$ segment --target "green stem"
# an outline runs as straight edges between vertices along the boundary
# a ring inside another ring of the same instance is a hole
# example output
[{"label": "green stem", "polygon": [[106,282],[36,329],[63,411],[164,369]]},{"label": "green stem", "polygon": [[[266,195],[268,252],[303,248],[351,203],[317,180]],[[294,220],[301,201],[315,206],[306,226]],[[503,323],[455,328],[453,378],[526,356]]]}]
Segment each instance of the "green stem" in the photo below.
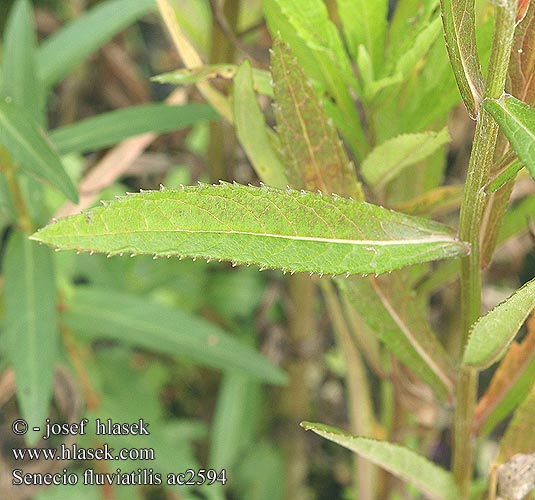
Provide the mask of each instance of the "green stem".
[{"label": "green stem", "polygon": [[288,318],[288,334],[292,358],[285,367],[289,380],[282,397],[281,406],[287,424],[283,448],[285,455],[285,486],[284,499],[308,498],[307,478],[309,470],[306,447],[306,437],[299,427],[299,423],[304,420],[310,415],[311,408],[310,389],[310,374],[314,362],[309,351],[311,338],[317,330],[314,310],[316,287],[314,282],[307,274],[296,274],[288,278],[288,291],[290,300]]},{"label": "green stem", "polygon": [[[331,282],[323,280],[320,284],[332,322],[336,336],[338,347],[344,355],[346,370],[345,378],[347,387],[347,394],[349,415],[352,433],[358,435],[372,437],[375,424],[372,401],[369,382],[363,360],[356,346],[345,319],[339,299]],[[370,461],[355,454],[354,459],[353,481],[355,489],[358,493],[357,498],[361,500],[371,500],[375,498],[377,469]]]},{"label": "green stem", "polygon": [[[228,124],[221,121],[214,121],[209,124],[210,134],[208,150],[208,162],[210,170],[210,177],[213,182],[221,180],[227,180],[233,178],[232,174],[228,170],[227,165],[233,164],[232,159],[228,157],[234,149],[232,145],[234,138],[232,129]],[[210,62],[213,64],[234,62],[235,47],[232,42],[217,22],[214,13],[214,18],[212,32],[212,44],[210,56]],[[229,28],[234,32],[236,28],[236,24],[239,17],[240,7],[240,0],[225,0],[223,8],[223,14],[230,24]]]},{"label": "green stem", "polygon": [[[471,326],[480,315],[481,303],[481,267],[480,232],[486,201],[485,185],[487,184],[493,161],[498,131],[498,127],[489,114],[480,107],[472,152],[469,165],[460,217],[460,239],[471,244],[471,254],[464,258],[461,265],[462,335],[462,346],[466,342]],[[454,420],[454,445],[453,472],[461,493],[461,498],[468,500],[473,467],[473,422],[477,391],[477,372],[468,368],[461,368],[457,388],[457,402]],[[484,98],[499,98],[504,90],[515,28],[516,0],[507,0],[501,6],[497,6],[492,48],[487,79],[484,94]]]}]

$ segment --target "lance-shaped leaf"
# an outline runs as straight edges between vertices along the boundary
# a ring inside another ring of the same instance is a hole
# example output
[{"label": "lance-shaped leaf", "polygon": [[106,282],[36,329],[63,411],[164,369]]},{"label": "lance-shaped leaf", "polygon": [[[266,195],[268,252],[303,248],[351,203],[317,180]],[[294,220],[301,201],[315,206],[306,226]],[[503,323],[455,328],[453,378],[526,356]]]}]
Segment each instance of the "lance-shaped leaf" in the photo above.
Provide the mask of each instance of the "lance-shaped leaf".
[{"label": "lance-shaped leaf", "polygon": [[518,453],[533,453],[535,446],[535,433],[533,433],[533,417],[535,410],[535,386],[533,386],[525,399],[516,411],[500,443],[500,448],[497,460],[499,464],[502,463]]},{"label": "lance-shaped leaf", "polygon": [[535,196],[532,195],[525,198],[518,203],[514,205],[511,209],[507,211],[503,220],[498,239],[498,244],[502,243],[513,236],[522,234],[528,231],[530,217],[532,217],[535,212]]},{"label": "lance-shaped leaf", "polygon": [[357,278],[338,280],[338,285],[358,312],[370,330],[375,333],[388,349],[416,375],[428,384],[441,399],[445,400],[453,392],[453,369],[445,350],[429,327],[424,311],[419,308],[415,295],[407,291],[405,282],[397,273],[380,279],[369,278],[365,279]]},{"label": "lance-shaped leaf", "polygon": [[39,67],[42,81],[46,86],[51,87],[67,75],[75,66],[83,61],[92,53],[107,42],[117,33],[151,10],[156,8],[155,0],[111,0],[98,5],[63,27],[56,33],[47,38],[40,46],[38,54]]},{"label": "lance-shaped leaf", "polygon": [[196,123],[214,119],[219,115],[208,105],[199,103],[190,103],[179,106],[173,106],[159,103],[128,107],[85,119],[57,129],[50,134],[50,138],[61,154],[85,152],[92,151],[115,144],[126,138],[149,132],[163,133],[190,126]]},{"label": "lance-shaped leaf", "polygon": [[321,424],[304,422],[300,425],[307,430],[311,430],[317,434],[350,450],[367,459],[408,483],[413,485],[428,497],[437,500],[456,500],[460,498],[457,487],[451,474],[413,451],[393,443],[352,435],[335,428]]},{"label": "lance-shaped leaf", "polygon": [[478,107],[483,94],[483,79],[477,49],[475,33],[475,0],[441,0],[442,17],[447,50],[460,93],[466,107],[471,117],[475,118],[478,113]]},{"label": "lance-shaped leaf", "polygon": [[275,134],[266,125],[263,113],[259,107],[253,87],[253,73],[249,61],[244,61],[237,71],[234,81],[233,94],[233,105],[236,133],[242,146],[260,179],[269,185],[281,188],[288,184],[283,165],[270,140],[269,134]]},{"label": "lance-shaped leaf", "polygon": [[482,317],[473,325],[463,357],[463,364],[481,369],[485,369],[502,357],[517,333],[535,306],[535,279],[526,284],[507,299]]},{"label": "lance-shaped leaf", "polygon": [[507,88],[507,92],[513,95],[517,98],[531,105],[535,104],[535,3],[523,0],[519,0],[519,14],[525,16],[515,31],[514,39],[509,66]]},{"label": "lance-shaped leaf", "polygon": [[[151,80],[160,83],[165,83],[177,85],[188,85],[197,84],[207,80],[220,78],[225,79],[234,79],[238,72],[240,66],[233,64],[217,64],[213,65],[206,65],[195,68],[184,68],[171,72],[165,73],[152,77]],[[273,90],[271,84],[271,75],[269,71],[257,68],[252,68],[252,75],[253,87],[256,92],[263,95],[273,96]]]},{"label": "lance-shaped leaf", "polygon": [[31,425],[41,425],[47,416],[52,392],[53,375],[58,349],[58,327],[55,282],[52,253],[48,248],[40,246],[29,240],[24,233],[16,232],[9,239],[3,264],[4,287],[5,328],[7,355],[16,373],[17,393],[22,415]]},{"label": "lance-shaped leaf", "polygon": [[36,60],[35,54],[37,45],[32,8],[28,0],[18,0],[13,6],[7,21],[5,30],[2,67],[4,75],[2,93],[5,97],[9,97],[12,101],[33,115],[37,122],[41,122],[41,113],[43,101],[39,78],[37,77]]},{"label": "lance-shaped leaf", "polygon": [[276,103],[274,107],[280,136],[288,169],[288,178],[293,186],[313,190],[319,189],[326,194],[334,193],[362,200],[363,194],[352,164],[349,160],[334,126],[328,117],[312,86],[298,64],[289,46],[280,39],[276,39],[271,60],[275,99]]},{"label": "lance-shaped leaf", "polygon": [[380,273],[418,262],[458,256],[467,252],[467,246],[455,239],[454,235],[441,224],[396,213],[374,205],[338,197],[330,197],[312,193],[223,184],[218,186],[185,187],[181,190],[152,191],[131,195],[82,214],[63,219],[39,231],[33,238],[61,249],[72,249],[120,254],[153,254],[157,256],[185,256],[229,260],[240,263],[300,272],[337,274],[344,273]]},{"label": "lance-shaped leaf", "polygon": [[426,132],[411,134],[404,134],[388,140],[378,146],[367,156],[362,165],[361,170],[363,176],[368,183],[373,186],[383,185],[391,180],[399,174],[407,167],[415,164],[429,157],[441,147],[450,141],[448,130],[445,128],[438,132]]},{"label": "lance-shaped leaf", "polygon": [[333,99],[334,103],[327,102],[325,107],[359,160],[369,148],[350,90],[358,86],[343,44],[335,25],[330,19],[325,3],[321,0],[264,0],[263,5],[265,17],[273,38],[280,37],[288,43],[304,71],[322,91],[326,91]]},{"label": "lance-shaped leaf", "polygon": [[481,428],[481,434],[487,434],[517,406],[526,396],[532,386],[535,379],[535,316],[532,312],[527,324],[528,333],[521,343],[513,342],[492,378],[491,383],[477,404],[474,418],[476,429]]},{"label": "lance-shaped leaf", "polygon": [[68,199],[76,203],[78,199],[78,194],[74,185],[64,169],[58,156],[44,137],[38,125],[26,111],[18,106],[4,102],[0,102],[0,142],[25,172],[40,180],[50,184],[63,192]]},{"label": "lance-shaped leaf", "polygon": [[[385,38],[385,34],[387,26],[388,1],[384,0],[337,0],[338,11],[342,24],[349,49],[354,59],[356,59],[360,45],[363,45],[371,56],[373,67],[376,72],[380,69],[383,58],[383,54]],[[355,23],[355,15],[359,15],[359,22]]]},{"label": "lance-shaped leaf", "polygon": [[535,178],[535,110],[526,104],[512,96],[506,94],[497,100],[491,99],[484,101],[484,108],[492,115],[511,144],[519,158],[529,171],[532,177]]},{"label": "lance-shaped leaf", "polygon": [[244,345],[216,326],[183,311],[177,310],[134,296],[102,289],[80,287],[69,301],[62,319],[72,330],[93,338],[106,338],[116,340],[169,355],[177,355],[201,364],[220,369],[234,369],[260,380],[277,384],[284,383],[286,378],[284,373],[251,347]]}]

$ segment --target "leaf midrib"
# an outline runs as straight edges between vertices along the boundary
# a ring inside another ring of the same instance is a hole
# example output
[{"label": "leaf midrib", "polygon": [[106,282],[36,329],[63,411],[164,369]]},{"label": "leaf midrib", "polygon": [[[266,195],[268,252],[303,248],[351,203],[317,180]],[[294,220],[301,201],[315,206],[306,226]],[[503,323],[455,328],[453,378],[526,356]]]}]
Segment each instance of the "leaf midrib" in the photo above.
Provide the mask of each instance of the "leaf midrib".
[{"label": "leaf midrib", "polygon": [[[355,246],[397,246],[414,245],[434,243],[453,243],[463,247],[462,242],[452,237],[434,237],[430,236],[420,238],[397,240],[359,240],[292,235],[285,235],[269,233],[259,233],[244,231],[229,230],[225,231],[207,230],[163,229],[146,229],[144,230],[118,231],[94,232],[86,236],[93,238],[101,236],[116,236],[134,234],[167,233],[215,234],[229,235],[231,234],[256,237],[278,239],[285,239],[295,241],[305,241],[334,244],[345,244]],[[77,236],[85,236],[81,232]],[[39,239],[37,234],[35,239]]]}]

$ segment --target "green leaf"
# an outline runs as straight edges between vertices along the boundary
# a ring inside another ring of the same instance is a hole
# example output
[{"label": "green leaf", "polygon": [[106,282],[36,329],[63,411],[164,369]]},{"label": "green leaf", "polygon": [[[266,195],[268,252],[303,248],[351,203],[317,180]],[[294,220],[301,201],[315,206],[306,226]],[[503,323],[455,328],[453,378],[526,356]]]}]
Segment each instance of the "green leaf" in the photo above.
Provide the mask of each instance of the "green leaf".
[{"label": "green leaf", "polygon": [[452,475],[411,450],[396,444],[352,435],[335,428],[321,424],[304,422],[300,425],[307,430],[311,430],[317,434],[350,450],[371,461],[406,482],[413,485],[426,495],[435,500],[456,500],[460,497]]},{"label": "green leaf", "polygon": [[[53,377],[58,348],[58,329],[55,279],[52,252],[48,248],[40,246],[28,239],[27,235],[21,232],[14,232],[9,239],[3,263],[5,320],[5,332],[8,357],[15,371],[17,387],[17,394],[22,416],[31,425],[42,425],[47,416],[52,393]],[[39,437],[30,432],[29,439]]]},{"label": "green leaf", "polygon": [[495,362],[502,358],[513,339],[535,306],[535,279],[526,284],[507,299],[483,316],[473,325],[463,357],[463,364],[480,369],[485,369]]},{"label": "green leaf", "polygon": [[517,409],[509,425],[505,434],[500,442],[500,448],[497,460],[498,463],[503,463],[517,453],[532,453],[535,446],[535,435],[532,431],[533,427],[533,417],[535,410],[535,386],[533,386],[523,402]]},{"label": "green leaf", "polygon": [[384,185],[398,175],[407,167],[415,164],[429,157],[444,145],[448,143],[450,139],[447,127],[438,132],[427,132],[411,134],[404,134],[388,140],[375,148],[365,159],[361,167],[362,174],[365,179],[370,185],[375,187]]},{"label": "green leaf", "polygon": [[457,240],[449,229],[441,224],[396,213],[375,205],[312,193],[224,184],[217,186],[186,187],[179,191],[164,190],[131,195],[82,214],[63,219],[39,231],[33,238],[59,248],[120,254],[127,253],[163,256],[181,255],[197,258],[232,260],[237,263],[257,264],[265,268],[278,268],[290,271],[333,274],[348,273],[381,273],[414,263],[458,256],[466,253],[469,247]]},{"label": "green leaf", "polygon": [[41,111],[43,107],[43,99],[36,67],[36,39],[32,9],[30,3],[26,0],[18,0],[12,8],[6,24],[4,39],[3,56],[3,79],[2,94],[14,103],[23,108],[32,115],[37,122],[42,123]]},{"label": "green leaf", "polygon": [[426,311],[419,307],[416,295],[411,289],[407,290],[406,280],[401,276],[395,274],[381,278],[337,280],[338,286],[358,313],[370,331],[374,333],[397,358],[402,362],[417,376],[429,385],[437,396],[445,401],[454,389],[452,365],[443,347],[429,326],[426,316]]},{"label": "green leaf", "polygon": [[64,169],[58,156],[44,137],[42,132],[37,124],[25,110],[15,105],[0,101],[0,142],[24,171],[39,180],[50,184],[60,190],[67,198],[75,203],[78,201],[78,194],[74,185]]},{"label": "green leaf", "polygon": [[211,432],[209,466],[216,469],[226,468],[233,469],[247,447],[251,445],[255,428],[260,416],[261,388],[259,384],[243,373],[229,371],[224,376],[218,397],[217,405],[215,410]]},{"label": "green leaf", "polygon": [[535,196],[532,195],[525,198],[518,203],[514,205],[511,209],[507,211],[503,220],[498,238],[498,244],[502,243],[513,236],[527,232],[529,227],[528,224],[530,219],[535,213]]},{"label": "green leaf", "polygon": [[522,22],[516,27],[515,32],[509,67],[507,91],[524,102],[531,105],[535,105],[535,59],[533,56],[535,49],[535,3],[528,0],[529,6],[526,15]]},{"label": "green leaf", "polygon": [[[321,68],[331,66],[343,77],[346,83],[354,83],[354,77],[351,69],[351,65],[342,40],[334,23],[330,20],[328,11],[323,1],[319,0],[266,0],[264,4],[269,27],[275,38],[278,34],[291,45],[301,63],[301,54],[308,52],[308,59],[311,63],[304,63],[305,69],[313,71],[312,76],[317,77],[319,82],[326,81],[333,75],[321,75]],[[321,67],[312,68],[313,60],[317,61]],[[286,31],[295,33],[289,38],[285,36]],[[292,41],[300,39],[302,43],[292,43]]]},{"label": "green leaf", "polygon": [[108,338],[169,355],[176,355],[206,366],[219,369],[235,369],[248,374],[256,379],[275,384],[284,383],[286,378],[284,373],[253,349],[241,343],[216,326],[186,312],[164,306],[141,297],[104,289],[79,287],[73,297],[69,300],[62,319],[72,330],[93,338]]},{"label": "green leaf", "polygon": [[534,109],[512,96],[505,94],[500,99],[494,100],[488,99],[483,102],[484,109],[492,115],[511,144],[519,158],[529,171],[532,177],[535,178],[535,109]]},{"label": "green leaf", "polygon": [[109,0],[96,6],[77,19],[72,21],[44,41],[40,46],[38,54],[39,71],[44,85],[50,87],[60,81],[80,63],[119,32],[151,10],[156,8],[155,0]]},{"label": "green leaf", "polygon": [[304,71],[318,86],[320,91],[327,91],[336,103],[328,111],[359,160],[369,148],[349,89],[358,87],[351,65],[336,27],[330,18],[323,0],[264,0],[263,5],[267,23],[273,38],[280,38],[288,43]]},{"label": "green leaf", "polygon": [[[349,50],[354,59],[356,59],[360,45],[364,46],[367,50],[371,57],[374,69],[377,74],[381,68],[387,24],[388,4],[388,0],[337,0],[338,13],[341,20],[345,36]],[[355,13],[359,12],[359,23],[355,22]]]},{"label": "green leaf", "polygon": [[[262,440],[256,443],[242,455],[242,460],[233,475],[236,479],[237,498],[260,500],[284,500],[285,479],[288,473],[288,468],[280,446],[274,445],[272,441]],[[262,475],[257,472],[262,470]]]},{"label": "green leaf", "polygon": [[[387,46],[388,60],[389,66],[395,65],[397,61],[413,44],[416,36],[424,30],[436,17],[436,10],[439,4],[439,0],[397,0],[392,17],[388,23]],[[410,37],[406,36],[408,32],[412,33]]]},{"label": "green leaf", "polygon": [[523,164],[518,160],[514,160],[490,182],[487,190],[489,193],[493,193],[497,191],[505,185],[509,181],[515,178],[517,173],[523,168]]},{"label": "green leaf", "polygon": [[217,114],[209,105],[197,103],[189,103],[181,106],[174,106],[163,104],[151,104],[135,106],[106,113],[64,126],[51,132],[50,138],[57,148],[60,154],[79,153],[97,150],[117,143],[129,137],[149,132],[163,133],[187,127],[200,122],[217,118]]},{"label": "green leaf", "polygon": [[511,385],[509,390],[487,416],[479,432],[479,436],[486,436],[501,422],[510,415],[513,410],[518,407],[534,385],[535,381],[535,358],[533,358],[529,364],[519,376]]},{"label": "green leaf", "polygon": [[[230,79],[234,79],[240,66],[233,64],[217,64],[215,65],[207,65],[196,68],[184,68],[152,77],[151,80],[160,83],[165,83],[179,85],[192,85],[206,80],[219,78]],[[252,68],[252,78],[254,90],[260,94],[267,95],[272,97],[273,93],[271,82],[271,76],[268,71],[256,68]]]},{"label": "green leaf", "polygon": [[410,47],[404,52],[400,56],[395,65],[395,73],[398,73],[402,75],[404,79],[407,79],[414,73],[422,59],[431,48],[440,35],[440,19],[435,19],[428,24],[414,39],[414,41]]},{"label": "green leaf", "polygon": [[288,170],[287,174],[292,187],[302,187],[309,190],[320,190],[326,194],[335,193],[342,196],[353,197],[358,200],[363,200],[364,196],[353,166],[349,160],[335,129],[310,83],[299,66],[289,46],[279,39],[275,39],[271,60],[274,88],[275,104],[274,108],[278,126],[277,130],[282,144],[282,148]]},{"label": "green leaf", "polygon": [[483,95],[483,81],[477,48],[475,33],[475,0],[441,0],[442,17],[447,50],[460,93],[466,107],[471,117],[475,118],[478,113],[478,107]]},{"label": "green leaf", "polygon": [[269,132],[266,126],[264,116],[258,105],[253,87],[253,79],[250,61],[244,61],[237,71],[234,81],[233,94],[233,106],[235,121],[236,133],[241,145],[249,158],[259,178],[264,182],[271,186],[283,188],[287,185],[287,181],[282,162],[273,147],[269,139]]},{"label": "green leaf", "polygon": [[477,435],[482,436],[487,435],[496,425],[510,414],[526,397],[533,386],[535,379],[535,317],[533,313],[527,323],[528,334],[519,342],[513,342],[507,353],[494,373],[490,383],[485,392],[480,398],[476,407],[474,420]]}]

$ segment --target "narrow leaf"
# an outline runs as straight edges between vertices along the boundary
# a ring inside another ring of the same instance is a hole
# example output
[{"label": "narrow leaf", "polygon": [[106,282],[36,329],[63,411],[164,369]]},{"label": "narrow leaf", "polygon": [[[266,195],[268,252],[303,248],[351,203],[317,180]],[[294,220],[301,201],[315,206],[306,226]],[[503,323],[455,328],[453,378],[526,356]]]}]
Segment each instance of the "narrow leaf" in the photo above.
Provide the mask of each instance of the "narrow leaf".
[{"label": "narrow leaf", "polygon": [[524,14],[524,18],[516,28],[509,66],[507,87],[506,85],[507,92],[524,102],[530,105],[535,105],[535,3],[523,0],[519,0],[519,14]]},{"label": "narrow leaf", "polygon": [[442,17],[447,50],[460,93],[466,107],[471,117],[475,118],[478,113],[478,109],[483,93],[483,79],[477,49],[475,33],[475,0],[441,0]]},{"label": "narrow leaf", "polygon": [[487,190],[489,193],[493,193],[497,191],[505,185],[506,183],[515,178],[516,174],[523,168],[523,164],[519,160],[514,160],[490,182]]},{"label": "narrow leaf", "polygon": [[156,8],[155,0],[109,0],[96,6],[77,19],[72,21],[44,41],[40,46],[38,56],[40,74],[44,85],[50,87],[57,83],[73,70],[75,66],[83,61],[91,54],[107,42],[116,34],[150,11]]},{"label": "narrow leaf", "polygon": [[258,383],[245,374],[234,371],[228,371],[223,378],[219,391],[217,404],[215,409],[211,431],[209,462],[210,466],[217,469],[224,468],[233,468],[238,460],[242,457],[244,451],[251,443],[257,422],[260,417],[261,387]]},{"label": "narrow leaf", "polygon": [[447,472],[413,451],[396,444],[352,435],[326,425],[308,422],[304,422],[300,425],[307,430],[311,430],[317,434],[350,450],[371,461],[406,482],[413,485],[426,495],[436,500],[455,500],[459,498],[458,490],[452,476]]},{"label": "narrow leaf", "polygon": [[258,105],[253,87],[253,80],[251,66],[248,61],[244,61],[238,70],[234,80],[233,95],[233,104],[236,133],[240,143],[254,167],[259,179],[271,186],[284,188],[287,183],[284,166],[270,142],[264,116]]},{"label": "narrow leaf", "polygon": [[481,369],[485,369],[502,357],[517,333],[535,306],[535,279],[526,284],[507,299],[482,317],[473,325],[463,357],[463,364]]},{"label": "narrow leaf", "polygon": [[481,428],[480,435],[488,435],[494,428],[514,411],[527,395],[535,383],[535,358],[532,359],[522,372],[518,376],[513,382],[507,392],[486,418]]},{"label": "narrow leaf", "polygon": [[158,256],[179,255],[202,258],[231,260],[237,263],[256,264],[266,268],[278,268],[289,271],[336,274],[343,273],[379,273],[419,262],[458,256],[467,253],[467,246],[455,239],[454,235],[441,224],[400,214],[370,204],[312,193],[222,184],[218,186],[187,187],[178,191],[147,192],[128,196],[85,213],[60,220],[35,234],[33,238],[59,248],[111,253],[154,254]]},{"label": "narrow leaf", "polygon": [[482,434],[487,434],[502,420],[524,399],[535,380],[535,316],[533,312],[527,322],[528,333],[521,343],[513,342],[492,378],[491,383],[477,404],[474,421],[477,428],[482,428]]},{"label": "narrow leaf", "polygon": [[52,392],[53,376],[58,348],[58,328],[55,279],[52,252],[48,248],[40,246],[29,240],[26,234],[17,231],[9,239],[3,263],[5,320],[5,332],[8,357],[15,371],[17,387],[17,394],[22,416],[31,425],[41,425],[47,416]]},{"label": "narrow leaf", "polygon": [[338,128],[347,140],[359,161],[368,149],[367,141],[349,89],[358,87],[351,65],[336,27],[330,19],[326,6],[322,0],[264,0],[263,5],[266,19],[273,38],[279,37],[289,44],[304,72],[318,86],[318,90],[332,96],[334,103],[326,108]]},{"label": "narrow leaf", "polygon": [[438,18],[429,23],[422,31],[415,36],[412,45],[405,50],[400,56],[396,63],[395,67],[396,73],[401,74],[404,79],[407,79],[415,73],[421,64],[422,60],[429,51],[435,42],[439,38],[441,30],[440,21]]},{"label": "narrow leaf", "polygon": [[176,355],[203,365],[219,369],[236,369],[262,381],[277,384],[285,383],[285,374],[252,348],[244,345],[216,326],[185,312],[155,303],[140,297],[104,289],[79,287],[68,303],[62,319],[72,330],[93,338],[107,338],[170,355]]},{"label": "narrow leaf", "polygon": [[531,0],[517,0],[517,10],[516,23],[518,24],[522,22],[526,16],[530,5]]},{"label": "narrow leaf", "polygon": [[505,434],[500,442],[500,447],[497,460],[498,463],[503,463],[517,453],[532,453],[535,448],[535,433],[533,433],[533,416],[535,412],[535,384],[531,389],[526,398],[516,411],[509,425]]},{"label": "narrow leaf", "polygon": [[36,46],[37,46],[32,9],[30,3],[26,0],[19,0],[13,6],[7,21],[5,31],[2,63],[3,67],[3,77],[2,95],[32,114],[35,120],[40,123],[42,119],[41,113],[43,102],[40,85],[36,67]]},{"label": "narrow leaf", "polygon": [[181,106],[173,106],[162,104],[150,104],[130,107],[95,116],[55,130],[50,134],[50,138],[57,148],[60,154],[79,153],[97,150],[117,143],[129,137],[149,132],[164,133],[193,125],[200,122],[217,118],[217,114],[209,105],[197,103],[189,103]]},{"label": "narrow leaf", "polygon": [[388,140],[375,148],[365,159],[361,167],[362,175],[369,184],[375,187],[384,185],[402,172],[407,167],[415,164],[426,159],[434,153],[441,147],[448,143],[450,139],[447,127],[438,132],[427,132],[412,134],[404,134]]},{"label": "narrow leaf", "polygon": [[[206,65],[196,68],[185,68],[152,77],[151,80],[161,83],[166,83],[178,85],[187,85],[196,84],[205,80],[221,78],[224,79],[234,79],[240,66],[233,64],[218,64],[216,65]],[[253,89],[258,93],[272,97],[273,91],[271,84],[271,76],[268,71],[256,68],[252,68]]]},{"label": "narrow leaf", "polygon": [[495,100],[485,100],[483,104],[484,108],[492,115],[511,144],[519,158],[529,171],[532,177],[535,178],[535,109],[534,109],[512,96],[506,94],[499,99]]},{"label": "narrow leaf", "polygon": [[276,104],[274,108],[280,136],[288,170],[288,177],[292,186],[313,190],[319,189],[326,194],[336,194],[361,200],[364,198],[352,164],[349,160],[334,126],[328,117],[312,86],[299,66],[288,45],[279,39],[275,39],[271,60],[274,85],[274,93]]},{"label": "narrow leaf", "polygon": [[418,302],[413,292],[407,291],[406,282],[394,273],[384,279],[359,279],[337,280],[340,288],[370,330],[375,333],[388,349],[416,375],[430,386],[440,398],[446,399],[453,389],[453,369],[446,352],[430,328],[424,312],[417,306]]},{"label": "narrow leaf", "polygon": [[463,185],[448,185],[438,187],[419,196],[407,202],[393,206],[395,210],[414,215],[425,216],[429,217],[433,215],[449,213],[459,208],[461,204],[463,196]]},{"label": "narrow leaf", "polygon": [[[268,0],[264,3],[268,24],[275,38],[277,33],[293,47],[299,53],[298,58],[302,64],[306,59],[301,60],[302,51],[308,52],[309,61],[316,60],[320,67],[312,68],[308,63],[304,64],[306,70],[310,69],[319,81],[328,81],[333,75],[321,75],[320,68],[332,65],[347,83],[354,82],[354,77],[351,69],[351,65],[342,40],[334,23],[330,20],[328,11],[323,1],[319,0]],[[303,49],[296,47],[300,44],[291,43],[297,37],[305,43]],[[288,39],[285,35],[285,25],[288,25],[288,31],[294,31],[294,35]],[[272,8],[277,9],[277,19],[273,19]],[[281,29],[276,29],[278,24]]]},{"label": "narrow leaf", "polygon": [[25,110],[7,102],[0,102],[0,142],[7,150],[24,171],[41,181],[47,182],[61,191],[67,198],[75,203],[78,201],[78,194],[74,185],[64,169],[58,156],[44,137],[37,124]]},{"label": "narrow leaf", "polygon": [[[388,4],[388,0],[337,0],[338,13],[341,20],[349,50],[354,59],[357,57],[359,46],[363,45],[371,56],[373,67],[376,72],[380,69],[383,56],[385,36],[387,24]],[[356,13],[359,17],[359,22],[355,23],[355,17]]]},{"label": "narrow leaf", "polygon": [[513,236],[522,234],[528,232],[528,222],[535,212],[535,196],[532,195],[525,198],[508,210],[505,215],[498,238],[498,244],[502,243]]}]

